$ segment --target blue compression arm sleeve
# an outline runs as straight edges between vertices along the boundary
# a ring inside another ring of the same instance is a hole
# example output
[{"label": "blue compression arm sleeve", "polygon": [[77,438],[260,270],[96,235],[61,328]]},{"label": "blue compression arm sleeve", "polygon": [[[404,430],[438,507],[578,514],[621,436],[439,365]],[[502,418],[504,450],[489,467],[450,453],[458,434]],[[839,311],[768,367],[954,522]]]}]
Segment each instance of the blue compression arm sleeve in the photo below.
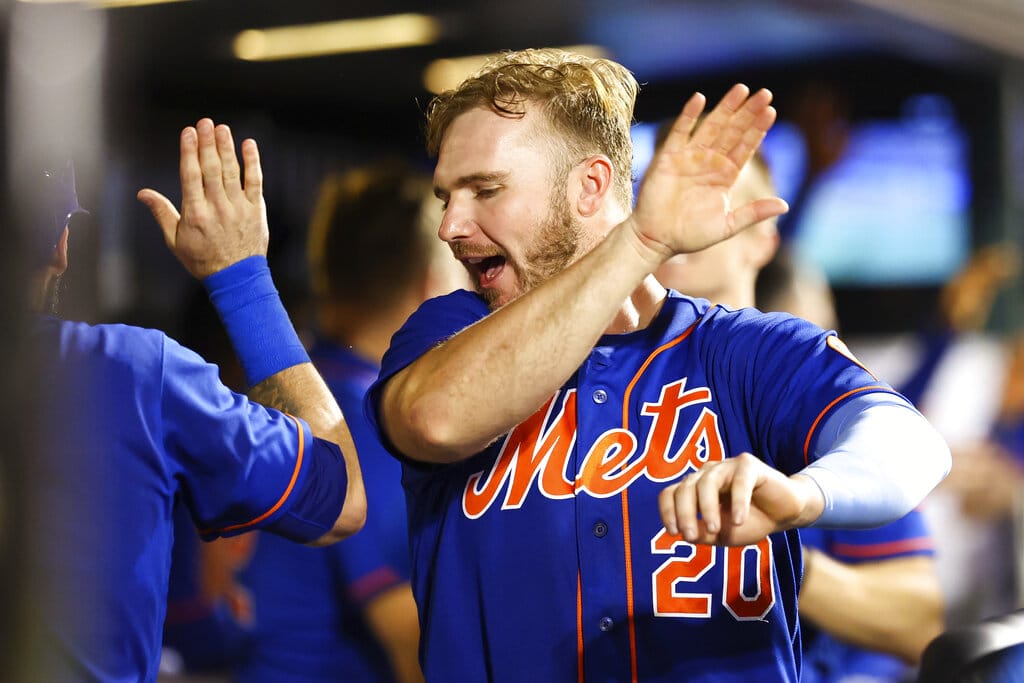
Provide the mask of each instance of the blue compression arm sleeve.
[{"label": "blue compression arm sleeve", "polygon": [[254,386],[276,373],[298,364],[309,362],[309,358],[285,310],[271,276],[266,257],[253,255],[205,278],[203,283],[223,322],[240,361],[250,386]]},{"label": "blue compression arm sleeve", "polygon": [[825,498],[824,512],[812,526],[831,528],[872,528],[897,520],[911,511],[948,473],[951,466],[950,452],[942,437],[912,405],[897,395],[877,393],[851,399],[828,418],[819,433],[814,453],[824,455],[800,472],[815,480]]}]

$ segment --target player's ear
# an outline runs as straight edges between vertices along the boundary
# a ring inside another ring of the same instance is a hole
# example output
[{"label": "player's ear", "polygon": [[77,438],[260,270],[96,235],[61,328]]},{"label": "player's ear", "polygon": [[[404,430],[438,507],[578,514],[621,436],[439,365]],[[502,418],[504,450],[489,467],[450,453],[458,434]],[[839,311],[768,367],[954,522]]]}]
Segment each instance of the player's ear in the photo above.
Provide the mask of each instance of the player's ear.
[{"label": "player's ear", "polygon": [[576,168],[579,184],[578,196],[575,198],[577,210],[581,216],[587,217],[592,216],[598,212],[613,193],[612,186],[614,174],[612,163],[605,155],[597,154],[589,157],[582,162]]}]

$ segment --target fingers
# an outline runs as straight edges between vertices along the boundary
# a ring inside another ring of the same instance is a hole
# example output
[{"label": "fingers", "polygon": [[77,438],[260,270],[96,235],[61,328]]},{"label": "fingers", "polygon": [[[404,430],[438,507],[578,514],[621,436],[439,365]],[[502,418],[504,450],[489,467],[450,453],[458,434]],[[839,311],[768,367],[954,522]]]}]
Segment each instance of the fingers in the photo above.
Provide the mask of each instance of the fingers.
[{"label": "fingers", "polygon": [[687,102],[679,116],[675,121],[662,147],[669,154],[680,151],[689,141],[698,120],[706,104],[706,98],[700,93],[694,93]]},{"label": "fingers", "polygon": [[662,490],[658,499],[659,512],[663,524],[667,531],[672,535],[680,535],[680,530],[681,526],[677,514],[677,506],[675,497],[676,493],[683,484],[675,484]]},{"label": "fingers", "polygon": [[761,89],[751,95],[745,85],[737,84],[724,96],[722,100],[697,128],[693,135],[693,142],[702,147],[708,148],[730,159],[736,168],[742,168],[759,146],[766,133],[775,122],[776,112],[771,105],[773,95],[768,89]]},{"label": "fingers", "polygon": [[204,197],[202,173],[200,168],[198,152],[198,140],[196,128],[190,126],[183,129],[180,135],[180,153],[179,172],[182,190],[182,198],[183,204],[191,202],[201,201]]},{"label": "fingers", "polygon": [[214,124],[210,118],[202,118],[196,125],[196,129],[198,141],[198,154],[199,164],[202,176],[202,183],[207,199],[217,201],[225,197],[225,189],[221,159],[218,149]]},{"label": "fingers", "polygon": [[759,199],[735,209],[729,214],[729,232],[730,236],[748,227],[765,220],[787,213],[789,209],[788,204],[779,197]]},{"label": "fingers", "polygon": [[176,241],[176,229],[180,216],[172,202],[163,195],[151,189],[142,189],[137,193],[137,197],[151,212],[163,232],[166,243],[173,248]]},{"label": "fingers", "polygon": [[263,189],[263,176],[260,161],[258,147],[255,141],[251,139],[245,139],[242,144],[242,150],[245,178],[245,194],[248,200],[255,204],[261,200]]},{"label": "fingers", "polygon": [[716,148],[725,153],[732,149],[747,130],[752,129],[760,129],[763,134],[774,120],[774,114],[765,126],[763,115],[770,110],[774,111],[770,105],[774,96],[769,90],[762,88],[748,98],[740,108],[730,114],[729,118],[724,121],[717,139],[714,144]]},{"label": "fingers", "polygon": [[[750,159],[758,148],[776,119],[777,113],[773,107],[767,106],[755,114],[739,135],[732,134],[726,135],[720,149],[738,168],[742,168]],[[739,128],[731,130],[739,131]]]},{"label": "fingers", "polygon": [[[758,478],[754,468],[740,466],[733,473],[730,492],[731,521],[732,525],[739,526],[745,522],[749,515],[753,494]],[[748,453],[743,453],[736,460],[753,459],[752,455]]]},{"label": "fingers", "polygon": [[[678,483],[665,489],[659,496],[659,513],[666,530],[673,535],[680,535],[685,540],[692,543],[712,543],[720,541],[722,532],[732,533],[734,528],[740,526],[748,519],[753,492],[758,480],[756,463],[749,462],[753,457],[747,453],[738,457],[706,464],[699,471],[688,476]],[[723,511],[729,515],[728,519],[722,520]]]},{"label": "fingers", "polygon": [[222,124],[215,126],[215,137],[216,147],[222,169],[222,182],[228,196],[233,197],[241,194],[241,186],[240,169],[235,151],[233,139],[230,129],[227,125]]},{"label": "fingers", "polygon": [[664,490],[659,497],[659,507],[662,513],[662,520],[667,530],[674,535],[681,535],[687,540],[696,539],[698,526],[697,518],[695,489],[689,477],[681,482]]},{"label": "fingers", "polygon": [[748,101],[749,88],[743,84],[735,84],[695,130],[692,140],[697,144],[704,147],[715,147],[715,142],[734,116],[744,108],[744,104]]}]

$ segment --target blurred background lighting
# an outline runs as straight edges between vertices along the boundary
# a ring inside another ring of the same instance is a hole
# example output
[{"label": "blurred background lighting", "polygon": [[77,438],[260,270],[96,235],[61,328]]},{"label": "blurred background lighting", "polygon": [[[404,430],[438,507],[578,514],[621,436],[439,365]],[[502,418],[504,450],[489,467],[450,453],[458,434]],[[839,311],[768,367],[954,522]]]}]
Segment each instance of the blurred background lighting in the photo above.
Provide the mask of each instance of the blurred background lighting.
[{"label": "blurred background lighting", "polygon": [[267,61],[300,58],[322,55],[379,50],[425,45],[435,42],[440,34],[440,23],[435,17],[410,13],[362,19],[356,19],[263,29],[252,29],[239,32],[234,41],[234,55],[240,59],[251,61]]}]

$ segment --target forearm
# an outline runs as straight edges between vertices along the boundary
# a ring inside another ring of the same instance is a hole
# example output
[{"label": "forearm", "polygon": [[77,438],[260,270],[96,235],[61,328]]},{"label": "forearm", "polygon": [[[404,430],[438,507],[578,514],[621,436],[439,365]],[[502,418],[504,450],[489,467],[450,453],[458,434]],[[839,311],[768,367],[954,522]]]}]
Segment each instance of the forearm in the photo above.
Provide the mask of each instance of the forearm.
[{"label": "forearm", "polygon": [[585,257],[550,280],[434,348],[396,376],[384,388],[380,415],[386,433],[400,451],[419,460],[449,463],[474,454],[537,410],[578,368],[597,341],[623,310],[623,304],[658,263],[625,223],[617,227]]},{"label": "forearm", "polygon": [[361,529],[365,520],[366,502],[361,473],[355,446],[343,415],[333,396],[312,363],[306,362],[285,369],[270,376],[252,388],[248,394],[252,400],[302,418],[308,424],[314,436],[337,444],[344,459],[347,476],[345,503],[332,531],[311,545],[323,545],[339,540]]},{"label": "forearm", "polygon": [[805,549],[807,570],[799,598],[800,615],[836,638],[863,648],[895,655],[910,663],[916,663],[927,644],[943,630],[943,601],[940,587],[934,573],[932,559],[925,557],[896,558],[857,565],[842,563],[819,551]]},{"label": "forearm", "polygon": [[825,509],[814,526],[836,528],[871,528],[899,519],[919,504],[924,498],[949,472],[951,460],[948,448],[942,438],[921,415],[896,396],[877,395],[852,400],[833,415],[822,429],[817,451],[825,454],[800,472],[817,482],[825,497]]},{"label": "forearm", "polygon": [[347,480],[345,503],[332,531],[320,540],[327,543],[361,529],[365,514],[365,495],[354,443],[336,400],[310,361],[284,309],[263,258],[252,258],[235,264],[208,277],[203,281],[220,316],[252,387],[248,395],[254,401],[301,418],[308,424],[314,436],[337,444],[345,461]]}]

